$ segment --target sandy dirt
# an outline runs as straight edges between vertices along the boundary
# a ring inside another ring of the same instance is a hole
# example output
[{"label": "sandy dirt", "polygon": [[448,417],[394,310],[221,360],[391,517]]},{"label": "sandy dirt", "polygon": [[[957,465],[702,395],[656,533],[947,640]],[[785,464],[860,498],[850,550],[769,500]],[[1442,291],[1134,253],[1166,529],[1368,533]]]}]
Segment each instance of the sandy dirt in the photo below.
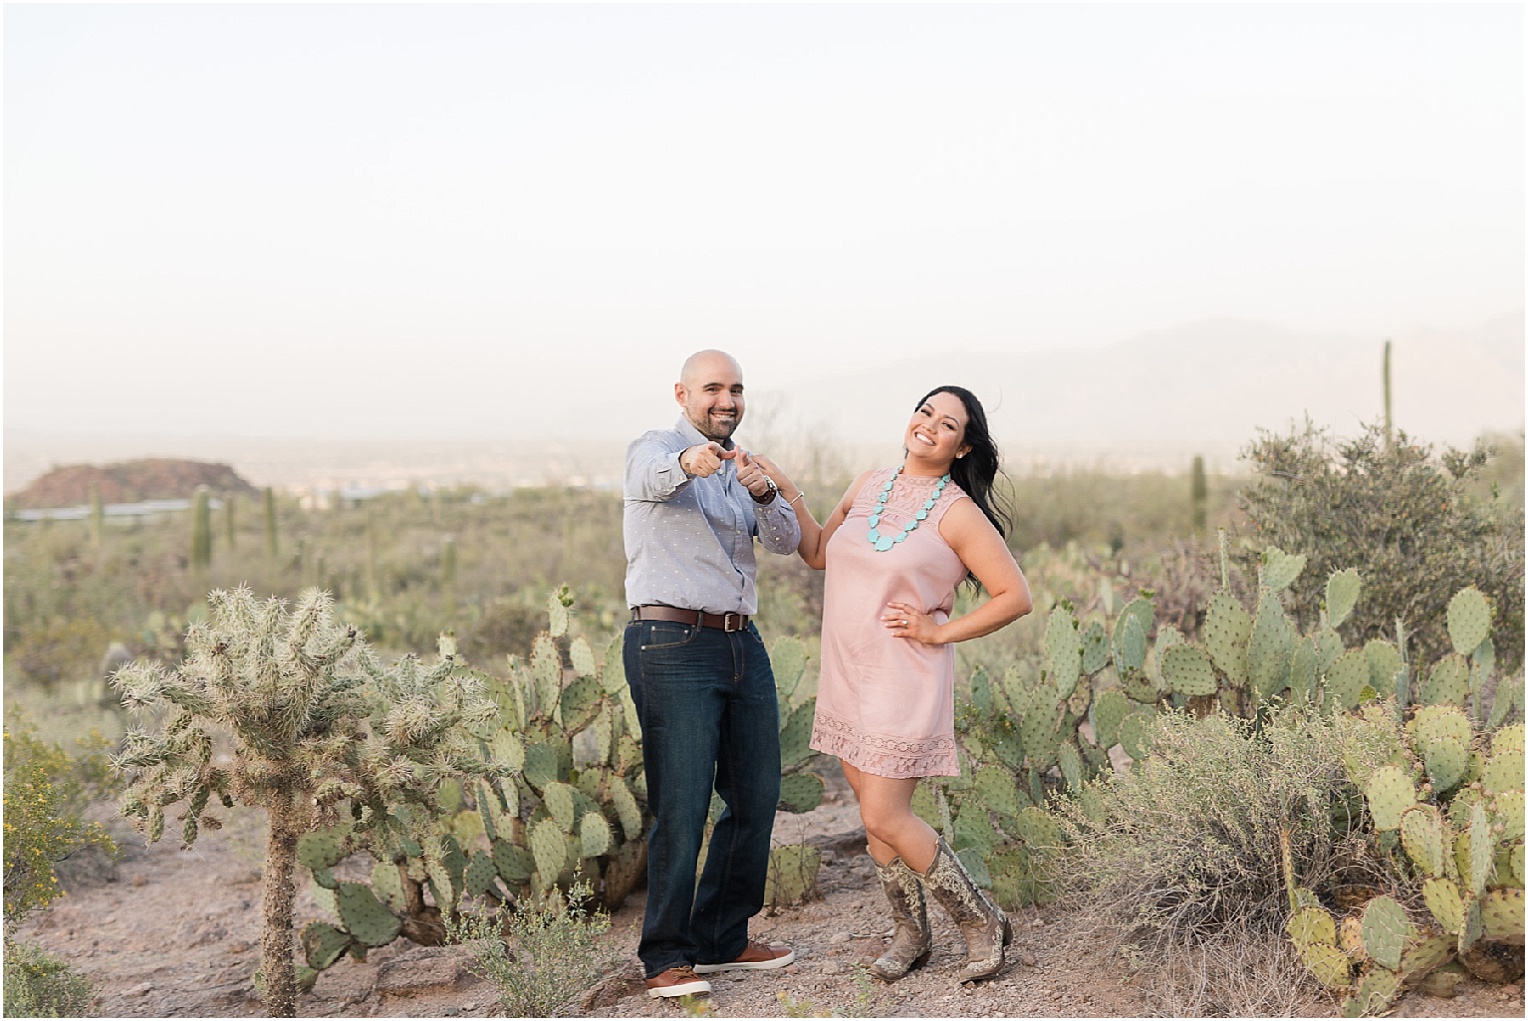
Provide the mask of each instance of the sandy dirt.
[{"label": "sandy dirt", "polygon": [[[818,899],[756,918],[752,935],[794,946],[797,962],[779,971],[715,975],[708,1010],[716,1016],[1087,1017],[1149,1016],[1183,1012],[1146,991],[1142,978],[1083,934],[1077,920],[1055,908],[1011,912],[1016,937],[1008,967],[993,981],[961,988],[952,978],[965,956],[959,934],[938,909],[931,907],[937,947],[928,965],[892,986],[865,978],[858,967],[877,956],[890,927],[852,802],[839,781],[821,807],[805,816],[781,815],[776,828],[777,843],[811,842],[824,850]],[[125,831],[118,865],[75,879],[72,891],[19,929],[16,935],[64,958],[96,982],[95,1015],[120,1017],[263,1016],[250,976],[258,968],[263,821],[251,811],[182,852],[170,838],[150,847]],[[325,973],[297,1005],[301,1017],[502,1017],[494,986],[470,973],[464,950],[420,947],[401,939],[358,962],[344,960]],[[620,963],[571,1010],[587,1016],[685,1017],[700,1007],[647,997],[634,954],[641,922],[641,890],[613,918],[604,942]],[[1397,1006],[1396,1015],[1438,1017],[1523,1017],[1522,984],[1501,987],[1468,982],[1447,1001],[1412,993]],[[1315,989],[1290,989],[1281,1012],[1296,1016],[1337,1016],[1337,1002]],[[305,890],[296,907],[300,925],[318,914]]]}]

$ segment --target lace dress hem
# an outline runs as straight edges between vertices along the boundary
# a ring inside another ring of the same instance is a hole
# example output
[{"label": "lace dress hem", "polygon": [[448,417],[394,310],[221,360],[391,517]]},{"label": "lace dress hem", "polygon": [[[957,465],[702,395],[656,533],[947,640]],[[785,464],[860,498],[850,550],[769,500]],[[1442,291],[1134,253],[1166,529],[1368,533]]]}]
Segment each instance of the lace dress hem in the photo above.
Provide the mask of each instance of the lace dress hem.
[{"label": "lace dress hem", "polygon": [[870,733],[848,720],[826,712],[818,705],[810,742],[811,748],[834,756],[865,772],[890,778],[907,778],[931,776],[957,776],[960,772],[953,737],[939,737],[912,739]]}]

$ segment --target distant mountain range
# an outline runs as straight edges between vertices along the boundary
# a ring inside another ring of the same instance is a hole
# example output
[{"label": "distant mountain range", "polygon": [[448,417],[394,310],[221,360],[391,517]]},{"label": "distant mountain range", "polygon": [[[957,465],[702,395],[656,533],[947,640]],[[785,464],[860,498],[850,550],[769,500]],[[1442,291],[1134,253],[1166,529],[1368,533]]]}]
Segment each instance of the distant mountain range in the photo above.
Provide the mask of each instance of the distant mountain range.
[{"label": "distant mountain range", "polygon": [[[947,383],[965,385],[982,399],[1007,456],[1016,462],[1109,460],[1119,463],[1172,463],[1197,451],[1226,461],[1263,429],[1283,431],[1306,418],[1346,436],[1383,417],[1382,374],[1383,339],[1318,338],[1244,320],[1213,320],[1140,336],[1100,349],[1001,354],[958,351],[868,368],[859,374],[796,386],[786,395],[755,395],[754,407],[784,402],[778,421],[804,416],[814,433],[855,441],[897,440],[915,401],[932,386]],[[1392,367],[1394,424],[1426,442],[1467,444],[1484,431],[1519,432],[1524,426],[1524,316],[1518,313],[1462,332],[1418,332],[1393,338]]]},{"label": "distant mountain range", "polygon": [[[1344,436],[1383,416],[1381,369],[1384,338],[1315,337],[1251,321],[1225,318],[1144,334],[1102,348],[1008,353],[956,351],[876,365],[854,374],[806,380],[775,392],[751,389],[748,413],[738,438],[747,446],[775,454],[788,469],[820,461],[827,471],[895,461],[912,404],[935,384],[965,385],[982,397],[1012,472],[1060,464],[1185,471],[1193,454],[1204,454],[1213,470],[1235,470],[1237,454],[1263,429],[1283,432],[1307,418]],[[305,488],[472,483],[494,488],[563,482],[618,487],[622,454],[631,436],[672,421],[677,412],[666,393],[613,394],[601,403],[597,435],[440,440],[289,440],[228,437],[52,437],[5,433],[5,490],[14,493],[55,465],[161,455],[227,462],[256,484]],[[1518,433],[1524,426],[1524,315],[1517,312],[1464,331],[1417,331],[1393,337],[1393,405],[1396,425],[1426,443],[1467,445],[1484,432]]]}]

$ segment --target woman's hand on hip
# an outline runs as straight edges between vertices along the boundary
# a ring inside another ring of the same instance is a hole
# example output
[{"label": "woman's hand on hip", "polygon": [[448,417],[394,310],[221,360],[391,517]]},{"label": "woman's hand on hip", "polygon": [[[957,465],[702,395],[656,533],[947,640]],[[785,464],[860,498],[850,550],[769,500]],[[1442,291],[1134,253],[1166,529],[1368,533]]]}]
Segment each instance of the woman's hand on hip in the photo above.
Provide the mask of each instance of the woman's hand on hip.
[{"label": "woman's hand on hip", "polygon": [[940,626],[931,615],[923,613],[910,604],[899,602],[890,602],[881,618],[884,625],[894,637],[908,639],[931,645],[943,644],[937,637]]}]

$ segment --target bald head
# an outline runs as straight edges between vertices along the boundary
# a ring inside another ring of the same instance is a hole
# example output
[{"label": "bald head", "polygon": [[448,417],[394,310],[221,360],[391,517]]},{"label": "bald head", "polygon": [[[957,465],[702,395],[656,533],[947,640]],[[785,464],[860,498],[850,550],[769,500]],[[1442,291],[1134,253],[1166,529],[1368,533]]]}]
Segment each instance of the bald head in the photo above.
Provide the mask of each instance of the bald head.
[{"label": "bald head", "polygon": [[742,372],[738,362],[725,352],[713,349],[695,352],[682,365],[679,383],[675,383],[675,398],[683,409],[686,419],[708,439],[726,443],[741,420],[744,409]]}]

